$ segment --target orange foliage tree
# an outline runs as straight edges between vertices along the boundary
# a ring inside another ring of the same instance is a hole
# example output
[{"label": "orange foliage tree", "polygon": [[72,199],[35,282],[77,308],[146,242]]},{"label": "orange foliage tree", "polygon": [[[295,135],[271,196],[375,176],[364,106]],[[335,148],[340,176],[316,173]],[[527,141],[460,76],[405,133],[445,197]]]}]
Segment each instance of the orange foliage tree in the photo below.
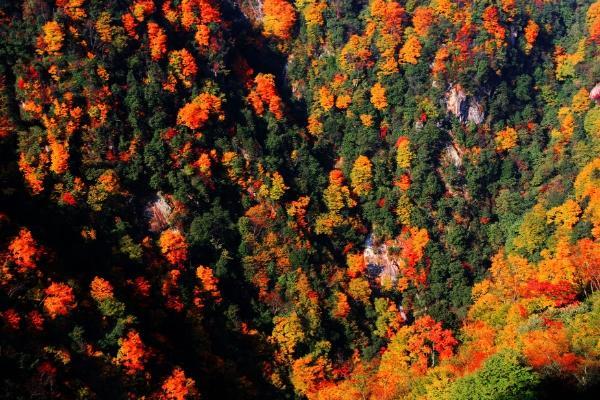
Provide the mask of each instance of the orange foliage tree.
[{"label": "orange foliage tree", "polygon": [[63,283],[52,283],[45,291],[44,307],[46,311],[52,319],[56,318],[58,316],[63,316],[68,314],[75,306],[75,297],[73,293],[73,289],[68,285]]},{"label": "orange foliage tree", "polygon": [[157,61],[161,59],[167,51],[167,37],[164,31],[157,23],[153,22],[148,22],[148,30],[149,46],[152,60]]},{"label": "orange foliage tree", "polygon": [[517,145],[517,138],[518,140],[517,132],[514,128],[508,127],[498,132],[497,133],[495,139],[496,145],[496,149],[499,151],[509,150]]},{"label": "orange foliage tree", "polygon": [[159,399],[164,400],[185,400],[188,396],[192,396],[196,394],[195,381],[192,379],[185,376],[183,369],[176,367],[172,372],[170,376],[166,378],[161,387],[162,390],[159,396]]},{"label": "orange foliage tree", "polygon": [[291,31],[296,21],[296,12],[292,4],[284,0],[265,0],[263,3],[263,11],[264,15],[263,20],[263,30],[266,36],[273,36],[282,39],[289,39],[291,36]]},{"label": "orange foliage tree", "polygon": [[106,280],[97,276],[95,276],[90,285],[90,293],[92,297],[95,301],[101,302],[105,300],[113,298],[113,288],[109,281]]},{"label": "orange foliage tree", "polygon": [[193,55],[186,49],[172,51],[169,55],[169,68],[176,77],[183,83],[185,87],[190,88],[197,73],[198,69]]},{"label": "orange foliage tree", "polygon": [[435,16],[435,12],[432,8],[420,6],[414,10],[412,20],[414,29],[418,36],[426,36],[434,20]]},{"label": "orange foliage tree", "polygon": [[37,43],[38,51],[42,53],[46,53],[50,55],[55,55],[60,54],[60,50],[62,49],[65,36],[59,23],[55,21],[50,21],[45,24],[42,28],[42,35],[38,38]]},{"label": "orange foliage tree", "polygon": [[8,247],[10,257],[13,261],[22,271],[35,268],[41,252],[37,245],[37,244],[30,231],[26,228],[21,228],[18,235],[12,240]]},{"label": "orange foliage tree", "polygon": [[416,64],[421,54],[422,45],[416,36],[410,36],[407,40],[401,49],[399,54],[400,58],[400,63]]},{"label": "orange foliage tree", "polygon": [[281,98],[278,94],[275,84],[275,75],[259,73],[254,80],[254,88],[249,92],[248,99],[250,103],[257,115],[263,115],[265,110],[264,105],[267,104],[270,112],[279,120],[283,117],[283,107]]},{"label": "orange foliage tree", "polygon": [[188,247],[185,238],[178,229],[168,229],[162,233],[159,239],[159,243],[162,253],[171,264],[176,265],[183,263],[187,258]]},{"label": "orange foliage tree", "polygon": [[177,123],[186,126],[191,129],[199,129],[207,122],[211,114],[215,114],[219,116],[219,120],[223,118],[221,111],[221,102],[220,98],[208,93],[201,93],[190,102],[183,106],[179,111],[177,117]]},{"label": "orange foliage tree", "polygon": [[119,341],[120,347],[115,361],[126,369],[127,374],[132,375],[144,370],[144,364],[146,361],[147,356],[145,347],[138,332],[133,330],[128,332],[127,336]]},{"label": "orange foliage tree", "polygon": [[385,94],[385,88],[378,82],[373,85],[373,86],[370,90],[371,97],[370,100],[374,107],[379,110],[384,110],[387,106],[387,100]]},{"label": "orange foliage tree", "polygon": [[524,30],[524,35],[526,44],[525,48],[526,52],[530,52],[536,40],[539,33],[539,26],[533,20],[529,20]]}]

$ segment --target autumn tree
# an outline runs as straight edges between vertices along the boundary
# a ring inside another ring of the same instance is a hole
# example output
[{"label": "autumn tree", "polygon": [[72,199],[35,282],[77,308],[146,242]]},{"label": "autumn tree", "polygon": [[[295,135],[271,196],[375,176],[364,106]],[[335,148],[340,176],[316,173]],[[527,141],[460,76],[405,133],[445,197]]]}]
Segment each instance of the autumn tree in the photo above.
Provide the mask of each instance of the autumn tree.
[{"label": "autumn tree", "polygon": [[362,155],[355,160],[350,176],[351,181],[353,190],[356,194],[361,196],[367,194],[371,191],[372,187],[372,163],[366,156]]},{"label": "autumn tree", "polygon": [[263,20],[263,30],[265,35],[272,36],[282,39],[289,39],[291,36],[291,31],[296,21],[296,12],[292,4],[284,0],[265,0],[263,3],[263,11],[264,15]]},{"label": "autumn tree", "polygon": [[148,22],[148,35],[150,52],[152,60],[157,61],[161,59],[165,55],[167,51],[167,37],[164,31],[157,23],[153,22]]},{"label": "autumn tree", "polygon": [[184,400],[196,394],[195,380],[191,378],[186,377],[184,370],[176,366],[173,370],[170,376],[165,379],[161,387],[162,390],[159,396],[160,400]]},{"label": "autumn tree", "polygon": [[12,261],[18,266],[21,271],[29,270],[35,268],[41,254],[41,250],[37,244],[30,231],[26,228],[21,228],[18,235],[10,242],[8,248]]},{"label": "autumn tree", "polygon": [[159,239],[159,245],[162,253],[169,262],[174,265],[179,265],[187,260],[188,250],[187,241],[180,231],[176,229],[166,229],[161,235]]},{"label": "autumn tree", "polygon": [[120,347],[117,356],[115,360],[117,364],[122,365],[126,369],[127,374],[132,375],[142,371],[145,369],[144,363],[145,364],[147,357],[146,349],[138,332],[132,330],[128,332],[127,336],[119,341]]},{"label": "autumn tree", "polygon": [[385,89],[378,81],[370,90],[371,96],[370,100],[374,107],[379,110],[384,110],[387,106],[387,100],[385,94]]},{"label": "autumn tree", "polygon": [[221,101],[219,97],[208,93],[201,93],[192,100],[192,102],[186,104],[180,109],[177,115],[177,120],[178,124],[186,126],[191,129],[199,129],[203,127],[209,119],[210,115],[217,115],[220,120],[223,116],[221,109]]},{"label": "autumn tree", "polygon": [[421,54],[422,46],[418,38],[414,36],[410,36],[406,41],[400,50],[399,57],[399,63],[417,64],[419,58]]},{"label": "autumn tree", "polygon": [[45,289],[44,307],[50,318],[54,319],[58,316],[66,316],[76,306],[75,301],[75,297],[73,293],[73,289],[68,285],[64,283],[57,283],[55,282],[50,284],[50,286]]},{"label": "autumn tree", "polygon": [[65,38],[61,25],[56,21],[50,21],[45,24],[42,28],[42,35],[38,38],[37,42],[38,52],[44,52],[50,55],[59,55],[63,46],[63,42]]}]

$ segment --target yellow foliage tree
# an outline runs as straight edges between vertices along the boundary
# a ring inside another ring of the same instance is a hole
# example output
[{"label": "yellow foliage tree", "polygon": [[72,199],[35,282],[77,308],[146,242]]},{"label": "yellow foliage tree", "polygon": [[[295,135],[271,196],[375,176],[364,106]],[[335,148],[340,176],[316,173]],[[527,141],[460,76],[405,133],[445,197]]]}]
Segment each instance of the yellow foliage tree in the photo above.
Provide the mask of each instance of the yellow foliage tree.
[{"label": "yellow foliage tree", "polygon": [[365,156],[361,155],[355,160],[350,176],[353,192],[361,196],[367,194],[371,191],[372,187],[372,164],[370,160]]}]

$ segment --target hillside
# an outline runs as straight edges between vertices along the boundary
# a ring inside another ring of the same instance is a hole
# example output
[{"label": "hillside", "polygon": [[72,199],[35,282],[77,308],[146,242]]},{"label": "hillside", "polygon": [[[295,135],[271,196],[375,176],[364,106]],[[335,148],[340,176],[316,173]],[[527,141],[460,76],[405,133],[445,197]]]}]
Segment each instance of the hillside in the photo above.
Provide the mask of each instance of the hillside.
[{"label": "hillside", "polygon": [[480,400],[595,398],[600,388],[600,1],[576,0],[0,0],[0,365],[1,399],[417,399]]}]

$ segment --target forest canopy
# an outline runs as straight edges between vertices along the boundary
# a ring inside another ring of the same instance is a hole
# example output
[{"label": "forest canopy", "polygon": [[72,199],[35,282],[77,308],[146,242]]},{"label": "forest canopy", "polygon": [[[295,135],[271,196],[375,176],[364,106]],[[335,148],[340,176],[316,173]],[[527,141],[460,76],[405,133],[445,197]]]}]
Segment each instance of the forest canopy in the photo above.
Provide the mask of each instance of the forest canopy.
[{"label": "forest canopy", "polygon": [[0,2],[0,358],[2,399],[420,399],[593,399],[600,387],[600,0],[17,0]]}]

